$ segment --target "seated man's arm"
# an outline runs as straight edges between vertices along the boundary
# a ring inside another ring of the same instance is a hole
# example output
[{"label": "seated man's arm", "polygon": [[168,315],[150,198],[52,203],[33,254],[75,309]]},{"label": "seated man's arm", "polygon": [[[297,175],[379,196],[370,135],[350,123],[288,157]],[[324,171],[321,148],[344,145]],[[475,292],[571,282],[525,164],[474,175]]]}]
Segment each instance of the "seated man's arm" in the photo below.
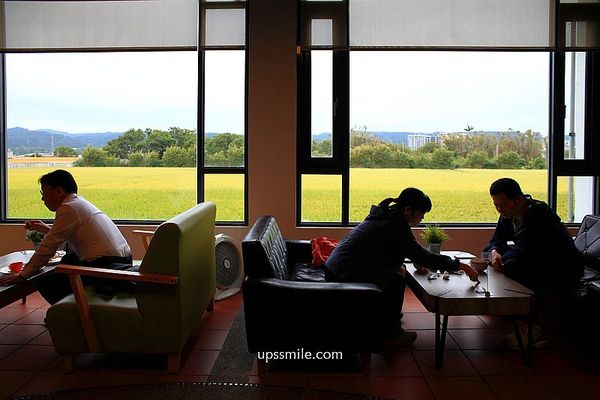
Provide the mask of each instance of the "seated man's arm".
[{"label": "seated man's arm", "polygon": [[507,228],[506,224],[511,222],[500,217],[498,221],[495,229],[494,234],[490,240],[490,242],[484,249],[484,251],[489,252],[496,250],[500,254],[504,254],[508,250],[507,241],[512,240],[513,236]]},{"label": "seated man's arm", "polygon": [[78,222],[76,214],[71,207],[60,207],[57,211],[55,220],[53,225],[42,241],[39,247],[30,260],[25,266],[20,275],[24,278],[28,278],[36,274],[54,255],[59,246],[67,240],[73,233],[78,226]]}]

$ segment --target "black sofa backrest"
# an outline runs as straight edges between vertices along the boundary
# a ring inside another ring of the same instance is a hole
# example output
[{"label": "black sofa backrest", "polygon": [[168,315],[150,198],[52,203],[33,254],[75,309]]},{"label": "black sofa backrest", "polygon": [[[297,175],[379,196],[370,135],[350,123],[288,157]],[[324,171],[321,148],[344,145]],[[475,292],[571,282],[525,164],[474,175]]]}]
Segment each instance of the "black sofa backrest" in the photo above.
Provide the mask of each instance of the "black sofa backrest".
[{"label": "black sofa backrest", "polygon": [[242,244],[245,274],[253,278],[276,278],[289,281],[288,254],[286,243],[276,222],[274,216],[263,216],[259,218],[243,240]]},{"label": "black sofa backrest", "polygon": [[586,215],[583,220],[575,240],[575,244],[578,250],[588,257],[596,260],[600,260],[600,216],[596,215]]}]

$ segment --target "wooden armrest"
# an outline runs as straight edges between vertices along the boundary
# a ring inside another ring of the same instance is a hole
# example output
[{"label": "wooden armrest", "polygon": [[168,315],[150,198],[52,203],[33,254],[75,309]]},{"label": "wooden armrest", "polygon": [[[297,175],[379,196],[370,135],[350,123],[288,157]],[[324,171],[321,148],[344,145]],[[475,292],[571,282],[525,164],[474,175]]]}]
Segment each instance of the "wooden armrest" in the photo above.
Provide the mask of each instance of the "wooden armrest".
[{"label": "wooden armrest", "polygon": [[131,281],[175,285],[178,281],[178,276],[172,275],[125,271],[115,270],[103,268],[96,268],[63,264],[59,264],[55,269],[56,272],[67,274],[72,288],[86,341],[88,345],[90,352],[97,352],[101,350],[100,342],[91,316],[83,284],[81,279],[81,275]]},{"label": "wooden armrest", "polygon": [[131,232],[140,236],[150,235],[150,236],[154,234],[154,231],[144,230],[134,230]]},{"label": "wooden armrest", "polygon": [[133,230],[132,233],[138,235],[142,241],[143,244],[146,251],[148,249],[149,245],[151,239],[154,234],[154,231],[142,230]]},{"label": "wooden armrest", "polygon": [[90,276],[100,278],[106,278],[120,280],[124,280],[136,282],[154,283],[161,284],[174,285],[178,283],[178,276],[174,275],[160,274],[139,272],[115,270],[104,268],[97,268],[64,264],[60,264],[56,267],[55,271],[59,273],[64,273],[70,275],[79,275]]}]

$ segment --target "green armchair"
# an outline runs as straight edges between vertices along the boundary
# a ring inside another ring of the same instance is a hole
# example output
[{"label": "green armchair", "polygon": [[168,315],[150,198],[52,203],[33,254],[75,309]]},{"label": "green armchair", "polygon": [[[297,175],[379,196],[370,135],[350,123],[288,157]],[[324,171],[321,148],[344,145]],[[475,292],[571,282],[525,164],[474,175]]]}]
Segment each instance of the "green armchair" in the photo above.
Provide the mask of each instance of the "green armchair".
[{"label": "green armchair", "polygon": [[[63,356],[66,370],[72,370],[76,353],[99,352],[138,353],[157,353],[168,355],[168,372],[179,371],[182,350],[205,310],[211,310],[216,286],[214,229],[216,209],[215,204],[207,202],[198,205],[162,223],[154,233],[141,264],[139,272],[120,271],[65,265],[58,265],[56,271],[68,274],[74,292],[49,308],[47,314],[48,328],[57,352]],[[136,282],[135,293],[120,292],[112,296],[97,293],[92,287],[83,287],[80,276],[91,276],[132,281]]]}]

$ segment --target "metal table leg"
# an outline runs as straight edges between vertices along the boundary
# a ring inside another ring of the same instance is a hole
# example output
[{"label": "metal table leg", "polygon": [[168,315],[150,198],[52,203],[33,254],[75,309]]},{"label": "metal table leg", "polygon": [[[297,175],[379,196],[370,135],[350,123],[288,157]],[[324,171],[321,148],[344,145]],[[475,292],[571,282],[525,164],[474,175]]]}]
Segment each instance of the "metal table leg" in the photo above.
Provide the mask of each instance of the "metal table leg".
[{"label": "metal table leg", "polygon": [[523,338],[521,330],[519,329],[518,322],[516,318],[512,318],[513,327],[519,348],[523,361],[528,367],[532,367],[533,355],[533,319],[530,315],[527,319],[527,343],[523,343]]},{"label": "metal table leg", "polygon": [[445,341],[447,332],[448,319],[448,315],[443,315],[443,321],[440,325],[440,314],[436,312],[435,317],[435,368],[441,368],[443,363],[443,357],[445,345]]}]

